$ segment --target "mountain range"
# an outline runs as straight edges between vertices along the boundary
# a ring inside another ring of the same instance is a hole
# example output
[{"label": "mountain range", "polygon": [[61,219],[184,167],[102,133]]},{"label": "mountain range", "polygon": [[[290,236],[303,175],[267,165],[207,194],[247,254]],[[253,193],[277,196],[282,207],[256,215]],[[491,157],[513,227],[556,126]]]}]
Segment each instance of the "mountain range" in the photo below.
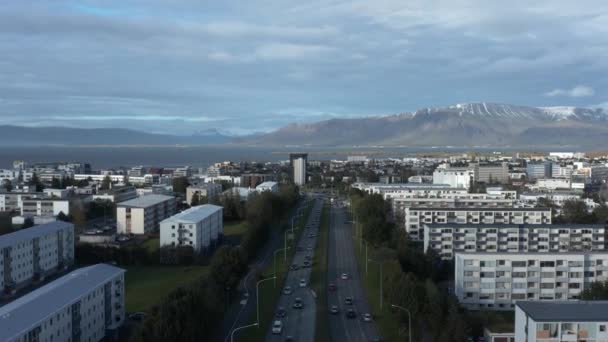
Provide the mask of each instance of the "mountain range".
[{"label": "mountain range", "polygon": [[571,107],[535,107],[488,103],[466,103],[445,107],[425,108],[414,111],[394,115],[347,119],[334,119],[308,124],[292,124],[267,134],[237,139],[242,143],[265,145],[373,146],[413,146],[427,147],[432,146],[443,147],[447,146],[472,147],[478,146],[499,147],[574,147],[587,148],[608,147],[608,112],[602,109],[595,109]]},{"label": "mountain range", "polygon": [[87,145],[201,145],[230,143],[240,145],[271,146],[326,146],[349,147],[355,146],[458,147],[511,147],[515,148],[554,147],[595,149],[608,147],[608,114],[607,110],[572,107],[536,107],[489,103],[458,104],[446,107],[423,108],[416,111],[384,116],[327,120],[314,123],[294,123],[271,132],[235,137],[223,134],[214,129],[199,130],[196,134],[185,136],[149,133],[127,129],[104,128],[90,129],[59,127],[38,127],[0,126],[0,146]]}]

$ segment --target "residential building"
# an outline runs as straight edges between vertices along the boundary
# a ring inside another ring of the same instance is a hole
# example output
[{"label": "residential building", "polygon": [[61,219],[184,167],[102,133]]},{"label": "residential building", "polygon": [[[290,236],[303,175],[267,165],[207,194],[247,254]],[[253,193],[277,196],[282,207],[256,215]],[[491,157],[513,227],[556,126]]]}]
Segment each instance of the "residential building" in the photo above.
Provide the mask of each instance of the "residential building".
[{"label": "residential building", "polygon": [[146,175],[138,176],[129,176],[128,178],[128,182],[134,185],[143,186],[143,185],[147,185],[160,184],[161,176],[157,174],[144,174]]},{"label": "residential building", "polygon": [[222,191],[222,185],[214,183],[200,183],[197,185],[188,186],[186,190],[186,200],[189,205],[192,205],[192,198],[196,193],[199,197],[199,199],[203,197],[209,199],[213,197],[218,196]]},{"label": "residential building", "polygon": [[78,181],[83,180],[88,180],[96,182],[101,182],[105,179],[106,175],[110,177],[112,183],[124,183],[125,181],[125,177],[124,175],[112,174],[74,174],[74,180]]},{"label": "residential building", "polygon": [[398,198],[434,197],[450,194],[467,194],[469,189],[461,188],[454,188],[447,184],[403,183],[399,184],[365,183],[359,182],[353,184],[352,187],[370,194],[380,194],[387,200]]},{"label": "residential building", "polygon": [[551,191],[560,189],[565,190],[571,189],[571,182],[570,178],[537,178],[536,183],[529,186],[528,187],[534,190],[541,191]]},{"label": "residential building", "polygon": [[535,252],[548,252],[552,253],[581,251],[594,251],[599,252],[608,250],[606,246],[608,227],[602,224],[424,224],[424,251],[433,250],[445,259],[450,259],[458,252],[499,252],[512,253]]},{"label": "residential building", "polygon": [[526,172],[529,179],[548,178],[552,177],[551,162],[531,162],[527,164],[526,168]]},{"label": "residential building", "polygon": [[474,170],[475,181],[480,182],[491,184],[496,183],[509,183],[509,168],[507,162],[503,162],[497,165],[495,164],[473,164],[472,166]]},{"label": "residential building", "polygon": [[278,183],[276,182],[271,181],[267,181],[267,182],[262,183],[256,187],[256,189],[258,192],[262,192],[269,191],[274,193],[278,192],[279,188]]},{"label": "residential building", "polygon": [[154,194],[140,197],[128,201],[122,202],[117,204],[117,234],[147,234],[157,230],[161,221],[173,215],[176,211],[176,203],[175,198],[171,196],[159,195]]},{"label": "residential building", "polygon": [[135,198],[138,196],[136,188],[132,186],[113,186],[111,189],[101,190],[91,198],[95,201],[109,201],[114,203],[118,203],[130,200]]},{"label": "residential building", "polygon": [[59,221],[36,226],[0,236],[0,288],[8,292],[42,279],[74,263],[74,224]]},{"label": "residential building", "polygon": [[438,167],[433,174],[433,184],[446,184],[453,188],[460,188],[469,189],[471,184],[475,179],[475,170],[467,167],[460,168],[452,167]]},{"label": "residential building", "polygon": [[516,341],[535,342],[608,342],[608,301],[559,301],[551,302],[517,301],[515,308],[515,335]]},{"label": "residential building", "polygon": [[240,177],[240,185],[244,187],[255,188],[260,184],[270,181],[276,181],[276,177],[272,174],[250,173],[252,174],[242,174]]},{"label": "residential building", "polygon": [[308,157],[308,153],[290,153],[290,161],[292,168],[293,178],[294,184],[302,186],[306,184],[307,177],[306,174],[306,170]]},{"label": "residential building", "polygon": [[189,177],[192,175],[192,171],[190,166],[187,166],[183,167],[175,168],[173,171],[173,177]]},{"label": "residential building", "polygon": [[232,187],[222,193],[222,196],[238,196],[241,201],[247,201],[252,195],[256,194],[256,190],[254,189],[249,188],[245,187]]},{"label": "residential building", "polygon": [[496,223],[505,224],[551,224],[551,208],[525,208],[503,207],[486,207],[472,208],[462,207],[446,208],[424,207],[405,207],[404,214],[405,229],[413,239],[424,239],[424,231],[423,229],[425,224],[492,224]]},{"label": "residential building", "polygon": [[45,216],[49,217],[51,216],[55,217],[61,213],[68,215],[70,214],[70,200],[60,200],[49,198],[24,198],[21,202],[20,206],[21,216]]},{"label": "residential building", "polygon": [[68,189],[60,189],[47,188],[43,189],[44,196],[45,195],[51,198],[64,199],[68,198],[71,193],[72,192]]},{"label": "residential building", "polygon": [[171,217],[164,220],[160,223],[160,246],[191,246],[196,252],[201,253],[207,252],[217,245],[223,234],[223,208],[219,206],[208,204],[195,206]]},{"label": "residential building", "polygon": [[13,342],[30,341],[49,341],[60,342],[87,341],[96,342],[108,337],[113,336],[125,320],[125,309],[124,270],[107,264],[99,264],[78,269],[39,288],[10,303],[0,307],[0,340]]},{"label": "residential building", "polygon": [[531,301],[563,301],[580,299],[581,292],[588,288],[592,282],[608,280],[608,252],[567,253],[483,253],[455,253],[455,294],[462,306],[472,309],[512,310],[516,301],[526,300]]}]

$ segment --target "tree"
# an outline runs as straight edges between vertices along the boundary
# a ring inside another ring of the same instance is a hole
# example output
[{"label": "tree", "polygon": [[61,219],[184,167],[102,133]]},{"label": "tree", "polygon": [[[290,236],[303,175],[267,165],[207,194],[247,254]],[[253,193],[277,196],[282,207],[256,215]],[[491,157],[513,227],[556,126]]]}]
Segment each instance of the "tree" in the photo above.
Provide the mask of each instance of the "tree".
[{"label": "tree", "polygon": [[71,209],[70,210],[72,218],[72,221],[76,228],[78,232],[80,232],[85,228],[87,220],[86,213],[84,209],[81,205],[73,205]]},{"label": "tree", "polygon": [[608,207],[606,204],[602,204],[594,209],[593,214],[595,216],[597,223],[603,224],[608,223]]},{"label": "tree", "polygon": [[30,180],[28,183],[28,185],[32,186],[36,186],[35,187],[36,192],[42,192],[44,188],[44,187],[38,176],[36,172],[33,172]]},{"label": "tree", "polygon": [[200,205],[201,200],[200,199],[199,192],[194,192],[194,194],[192,196],[190,204],[192,206],[196,206]]},{"label": "tree", "polygon": [[54,189],[60,189],[61,187],[61,182],[58,178],[54,177],[52,178],[51,187]]},{"label": "tree", "polygon": [[102,181],[100,188],[101,190],[105,190],[110,189],[112,183],[110,175],[106,175]]},{"label": "tree", "polygon": [[6,192],[10,192],[13,188],[13,187],[12,183],[10,179],[7,179],[3,181],[2,187],[4,188]]},{"label": "tree", "polygon": [[186,188],[190,185],[187,177],[174,177],[172,180],[173,192],[178,193],[185,194],[186,192]]},{"label": "tree", "polygon": [[7,212],[0,212],[0,235],[11,233],[13,231],[11,217]]},{"label": "tree", "polygon": [[70,222],[70,220],[68,216],[62,211],[61,210],[57,216],[57,220],[66,222]]},{"label": "tree", "polygon": [[580,200],[568,200],[563,203],[561,217],[565,223],[577,223],[581,224],[592,223],[596,221],[593,215],[588,213],[586,204]]},{"label": "tree", "polygon": [[590,286],[581,293],[581,299],[586,300],[608,300],[608,282],[593,282]]},{"label": "tree", "polygon": [[24,222],[22,226],[22,229],[33,227],[35,224],[33,219],[29,217],[24,219]]}]

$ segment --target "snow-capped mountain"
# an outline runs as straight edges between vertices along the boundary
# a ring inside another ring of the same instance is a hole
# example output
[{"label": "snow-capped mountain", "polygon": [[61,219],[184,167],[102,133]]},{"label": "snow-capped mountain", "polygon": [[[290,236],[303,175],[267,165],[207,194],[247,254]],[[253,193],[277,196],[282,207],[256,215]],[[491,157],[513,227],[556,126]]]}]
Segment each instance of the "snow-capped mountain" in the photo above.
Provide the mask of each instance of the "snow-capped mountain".
[{"label": "snow-capped mountain", "polygon": [[608,147],[608,114],[605,110],[573,107],[533,107],[480,102],[482,103],[463,103],[445,107],[422,108],[416,111],[387,116],[350,119],[335,119],[309,124],[292,124],[271,133],[242,140],[251,143],[275,145],[344,145],[469,146],[549,146]]}]

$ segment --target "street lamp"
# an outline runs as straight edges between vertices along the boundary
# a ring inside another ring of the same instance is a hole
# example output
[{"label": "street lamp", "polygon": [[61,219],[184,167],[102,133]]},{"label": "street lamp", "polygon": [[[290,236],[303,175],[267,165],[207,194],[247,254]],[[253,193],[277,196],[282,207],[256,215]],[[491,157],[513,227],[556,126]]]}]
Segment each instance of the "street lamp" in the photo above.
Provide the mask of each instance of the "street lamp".
[{"label": "street lamp", "polygon": [[366,259],[365,265],[365,269],[366,277],[368,274],[368,242],[362,238],[355,236],[352,237],[360,240],[360,243],[364,243],[365,245],[365,261]]},{"label": "street lamp", "polygon": [[259,324],[259,284],[265,281],[276,279],[276,277],[270,277],[258,281],[256,284],[256,319],[258,326]]},{"label": "street lamp", "polygon": [[409,337],[408,342],[410,342],[412,341],[411,332],[411,314],[409,310],[401,306],[393,304],[391,304],[391,307],[402,310],[408,314],[408,331]]},{"label": "street lamp", "polygon": [[233,342],[234,342],[234,333],[239,330],[255,326],[258,326],[258,323],[253,323],[253,324],[242,326],[234,329],[231,334],[231,338],[230,341]]},{"label": "street lamp", "polygon": [[276,257],[277,253],[283,251],[284,249],[286,250],[291,248],[289,247],[285,247],[287,248],[278,249],[274,251],[273,257],[273,261],[274,277],[275,279],[274,284],[275,289],[276,287],[276,273],[277,275],[276,268]]},{"label": "street lamp", "polygon": [[380,268],[380,311],[382,311],[383,305],[383,265],[385,261],[379,261],[371,259],[368,259],[368,261],[370,261],[379,264]]}]

